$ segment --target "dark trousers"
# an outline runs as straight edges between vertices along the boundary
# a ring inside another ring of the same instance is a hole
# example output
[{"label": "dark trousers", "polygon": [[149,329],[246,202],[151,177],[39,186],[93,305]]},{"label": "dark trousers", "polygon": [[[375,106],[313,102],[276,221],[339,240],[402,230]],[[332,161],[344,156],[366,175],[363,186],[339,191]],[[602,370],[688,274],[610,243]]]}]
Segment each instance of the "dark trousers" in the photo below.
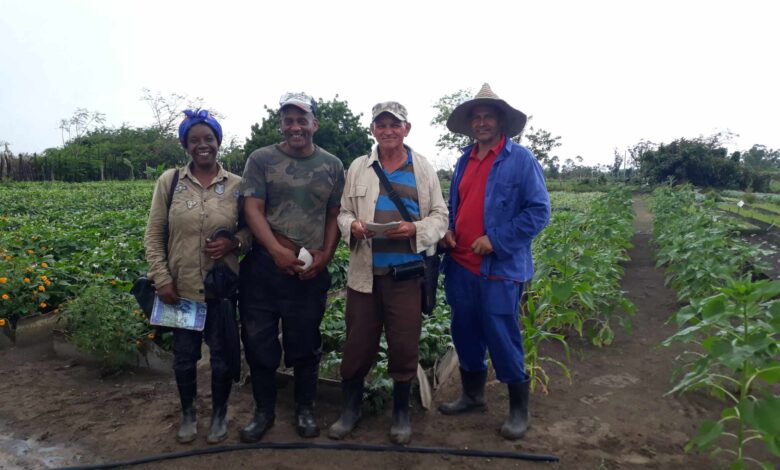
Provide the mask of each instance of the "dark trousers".
[{"label": "dark trousers", "polygon": [[228,361],[226,355],[225,340],[217,327],[217,310],[218,302],[209,300],[207,304],[207,313],[203,332],[177,328],[173,328],[173,351],[174,357],[173,368],[178,382],[187,382],[195,380],[197,363],[201,358],[201,347],[204,336],[210,351],[210,361],[212,373],[212,381],[221,383],[230,381]]},{"label": "dark trousers", "polygon": [[341,375],[344,380],[366,377],[378,354],[381,334],[384,328],[388,346],[389,363],[388,368],[389,375],[397,382],[408,382],[416,376],[422,319],[421,308],[421,279],[414,279],[403,281],[394,281],[390,275],[374,276],[372,293],[362,293],[351,289],[347,289],[346,316],[347,335],[341,367]]},{"label": "dark trousers", "polygon": [[[321,345],[320,324],[325,310],[327,293],[331,283],[328,271],[324,270],[311,280],[302,281],[296,276],[286,275],[277,268],[271,256],[264,248],[254,245],[253,250],[241,261],[240,268],[239,310],[242,328],[241,334],[246,357],[252,375],[275,371],[280,364],[283,346],[286,366],[296,368],[318,366],[321,356]],[[282,324],[282,345],[279,340],[279,320]]]}]

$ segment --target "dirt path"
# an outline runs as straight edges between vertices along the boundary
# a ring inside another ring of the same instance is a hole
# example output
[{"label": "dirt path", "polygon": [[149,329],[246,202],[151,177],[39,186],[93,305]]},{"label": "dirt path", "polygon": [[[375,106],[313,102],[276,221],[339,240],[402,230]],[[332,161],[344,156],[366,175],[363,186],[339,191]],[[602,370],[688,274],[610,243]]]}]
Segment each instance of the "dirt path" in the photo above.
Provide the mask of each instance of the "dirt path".
[{"label": "dirt path", "polygon": [[[632,336],[618,329],[614,344],[603,349],[572,341],[572,383],[553,370],[550,395],[533,394],[531,404],[532,427],[524,440],[513,444],[502,439],[496,432],[507,410],[506,387],[494,381],[488,384],[488,412],[461,417],[445,417],[434,411],[424,412],[417,406],[413,415],[413,445],[556,454],[562,462],[549,466],[562,469],[631,468],[676,469],[710,469],[716,465],[705,457],[684,454],[683,447],[702,419],[716,415],[717,405],[705,397],[666,397],[676,356],[682,348],[658,348],[658,344],[674,331],[663,323],[677,307],[674,293],[663,286],[663,272],[655,268],[650,241],[650,217],[642,200],[635,201],[637,231],[625,270],[623,288],[638,308]],[[172,376],[140,371],[100,380],[97,369],[56,357],[47,346],[0,350],[0,469],[37,468],[123,460],[161,453],[208,447],[203,438],[188,446],[176,445],[174,437],[179,415]],[[423,469],[536,468],[543,464],[512,461],[383,453],[308,451],[244,451],[134,467],[152,469],[270,468],[279,469],[316,468],[331,469],[386,468]],[[300,441],[292,427],[291,384],[281,389],[277,423],[265,439],[270,442]],[[231,396],[230,435],[225,445],[238,444],[237,431],[249,419],[251,408],[250,388],[242,387]],[[386,411],[383,416],[367,416],[349,442],[385,445],[390,413]],[[339,390],[321,389],[318,405],[318,420],[323,429],[338,416]],[[200,375],[200,430],[203,435],[208,422],[208,375],[205,366]],[[436,403],[456,397],[459,388],[455,379],[436,396]],[[545,352],[562,359],[561,351],[549,346]],[[329,442],[324,436],[314,442]]]}]

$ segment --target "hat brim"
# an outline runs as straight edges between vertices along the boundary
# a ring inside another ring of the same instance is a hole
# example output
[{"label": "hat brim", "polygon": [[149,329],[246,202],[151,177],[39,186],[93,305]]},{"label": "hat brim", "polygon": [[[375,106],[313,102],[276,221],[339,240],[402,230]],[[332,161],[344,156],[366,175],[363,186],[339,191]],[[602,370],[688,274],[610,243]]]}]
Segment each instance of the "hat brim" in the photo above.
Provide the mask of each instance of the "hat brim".
[{"label": "hat brim", "polygon": [[474,107],[481,105],[486,105],[493,106],[499,109],[503,115],[503,119],[501,123],[501,131],[508,137],[512,137],[521,133],[525,126],[527,121],[527,116],[522,112],[512,107],[503,100],[492,98],[477,98],[465,102],[459,105],[453,110],[448,119],[446,124],[448,129],[453,132],[466,135],[473,138],[474,137],[470,122],[470,115]]},{"label": "hat brim", "polygon": [[398,120],[402,122],[406,122],[406,118],[403,116],[395,112],[388,110],[384,110],[379,113],[372,119],[372,123],[375,122],[380,117],[385,114],[388,114],[392,116]]}]

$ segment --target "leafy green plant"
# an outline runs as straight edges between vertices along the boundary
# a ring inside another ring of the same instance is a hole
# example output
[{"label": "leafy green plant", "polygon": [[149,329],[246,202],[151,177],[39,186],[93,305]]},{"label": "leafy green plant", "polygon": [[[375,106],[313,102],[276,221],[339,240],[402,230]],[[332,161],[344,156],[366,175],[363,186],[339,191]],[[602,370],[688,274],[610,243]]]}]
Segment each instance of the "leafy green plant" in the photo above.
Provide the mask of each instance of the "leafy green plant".
[{"label": "leafy green plant", "polygon": [[64,315],[67,321],[67,330],[73,342],[79,349],[92,355],[101,360],[108,368],[116,368],[131,364],[146,339],[154,339],[154,334],[144,315],[138,310],[135,299],[129,294],[117,292],[107,286],[91,286],[84,290],[79,296],[68,302],[64,308]]},{"label": "leafy green plant", "polygon": [[[706,390],[730,405],[722,411],[720,421],[707,420],[702,424],[697,435],[686,446],[687,450],[696,449],[700,451],[726,452],[734,456],[732,468],[744,468],[748,462],[758,463],[762,468],[774,468],[767,462],[760,462],[746,455],[746,445],[753,440],[763,441],[770,452],[780,458],[780,399],[770,388],[780,380],[780,362],[778,358],[780,334],[780,301],[770,300],[780,295],[780,281],[751,281],[748,277],[731,281],[714,295],[681,309],[674,318],[682,329],[663,343],[667,346],[675,341],[701,345],[705,353],[690,351],[685,356],[697,358],[683,366],[682,370],[687,372],[669,393],[701,389]],[[717,445],[724,437],[729,447]]]}]

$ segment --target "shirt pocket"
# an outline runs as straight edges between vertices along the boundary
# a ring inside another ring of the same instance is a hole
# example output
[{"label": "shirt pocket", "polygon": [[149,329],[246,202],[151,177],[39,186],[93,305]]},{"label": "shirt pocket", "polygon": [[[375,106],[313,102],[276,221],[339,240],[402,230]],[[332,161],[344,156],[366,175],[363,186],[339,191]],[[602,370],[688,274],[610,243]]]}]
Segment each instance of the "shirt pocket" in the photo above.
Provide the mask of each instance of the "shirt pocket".
[{"label": "shirt pocket", "polygon": [[350,187],[346,197],[354,198],[361,197],[366,197],[367,193],[367,185],[361,185],[355,184]]}]

